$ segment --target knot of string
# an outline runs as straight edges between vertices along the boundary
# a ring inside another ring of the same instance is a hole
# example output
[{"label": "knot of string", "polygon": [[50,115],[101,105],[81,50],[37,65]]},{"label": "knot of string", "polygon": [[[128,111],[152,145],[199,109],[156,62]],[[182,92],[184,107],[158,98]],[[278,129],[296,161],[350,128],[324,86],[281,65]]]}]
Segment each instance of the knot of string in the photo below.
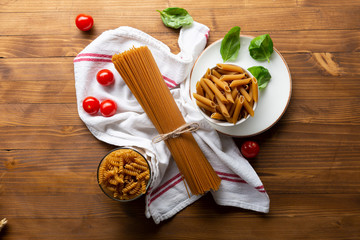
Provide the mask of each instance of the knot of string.
[{"label": "knot of string", "polygon": [[152,141],[153,143],[157,143],[163,141],[164,141],[170,138],[175,138],[179,137],[182,133],[191,132],[197,131],[200,127],[199,123],[195,122],[193,123],[187,123],[179,127],[173,131],[165,134],[160,134],[153,138]]}]

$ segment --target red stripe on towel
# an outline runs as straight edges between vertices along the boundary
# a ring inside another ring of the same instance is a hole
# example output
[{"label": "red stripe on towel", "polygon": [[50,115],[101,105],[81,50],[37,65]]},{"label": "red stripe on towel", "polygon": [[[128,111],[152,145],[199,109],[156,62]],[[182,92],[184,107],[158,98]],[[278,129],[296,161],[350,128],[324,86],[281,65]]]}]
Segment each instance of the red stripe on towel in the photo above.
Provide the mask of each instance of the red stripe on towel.
[{"label": "red stripe on towel", "polygon": [[175,86],[178,84],[173,80],[163,75],[162,76],[164,79],[165,80],[171,83]]},{"label": "red stripe on towel", "polygon": [[[215,172],[219,175],[227,176],[226,177],[222,177],[220,176],[221,179],[224,180],[235,182],[248,183],[245,180],[241,179],[238,175],[234,174],[226,173],[217,171]],[[260,186],[258,186],[254,188],[260,192],[264,193],[266,192],[263,185]],[[233,178],[228,178],[228,177],[232,177]]]},{"label": "red stripe on towel", "polygon": [[239,178],[237,179],[228,178],[224,177],[219,177],[223,180],[234,182],[247,183],[247,182]]},{"label": "red stripe on towel", "polygon": [[75,57],[81,57],[85,56],[92,57],[109,58],[111,59],[112,57],[112,55],[103,54],[91,53],[81,53],[79,54]]},{"label": "red stripe on towel", "polygon": [[179,178],[179,179],[175,181],[171,184],[158,193],[157,195],[151,198],[148,204],[149,205],[155,200],[169,190],[175,186],[182,181],[184,180],[180,177]]},{"label": "red stripe on towel", "polygon": [[[173,187],[175,186],[183,180],[180,173],[179,173],[173,177],[160,186],[154,191],[150,193],[150,200],[148,204],[148,207],[154,201]],[[221,180],[232,182],[236,182],[241,183],[248,184],[245,180],[241,179],[238,175],[234,174],[227,173],[221,172],[216,171],[217,174],[222,175]],[[263,185],[255,187],[256,190],[262,193],[266,193],[266,192]],[[229,178],[229,177],[233,177],[234,178]]]},{"label": "red stripe on towel", "polygon": [[152,192],[151,191],[151,196],[153,196],[154,195],[167,185],[172,182],[176,179],[182,175],[179,173],[178,174],[171,178],[163,184],[157,188]]},{"label": "red stripe on towel", "polygon": [[208,40],[210,32],[209,30],[205,35],[206,39],[207,40]]},{"label": "red stripe on towel", "polygon": [[222,175],[230,177],[240,178],[238,175],[234,174],[226,173],[217,171],[215,172],[219,175]]},{"label": "red stripe on towel", "polygon": [[93,58],[75,58],[73,62],[89,61],[92,62],[112,62],[112,60],[110,59]]}]

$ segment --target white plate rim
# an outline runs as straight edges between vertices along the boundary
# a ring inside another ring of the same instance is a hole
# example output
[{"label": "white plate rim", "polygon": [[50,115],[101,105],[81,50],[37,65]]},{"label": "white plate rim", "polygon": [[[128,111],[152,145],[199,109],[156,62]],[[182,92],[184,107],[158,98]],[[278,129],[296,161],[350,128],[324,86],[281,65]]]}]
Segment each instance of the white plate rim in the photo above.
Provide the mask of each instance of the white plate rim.
[{"label": "white plate rim", "polygon": [[[227,133],[220,130],[216,125],[212,125],[215,129],[217,131],[225,135],[238,138],[252,137],[260,134],[263,133],[273,127],[282,117],[286,111],[289,105],[292,94],[292,80],[290,70],[287,63],[282,55],[279,50],[277,50],[274,46],[273,48],[274,50],[279,56],[283,62],[287,70],[287,72],[289,76],[289,91],[288,98],[286,104],[278,118],[276,119],[267,127],[251,134],[241,135],[236,135]],[[195,66],[202,55],[210,48],[214,45],[223,40],[219,39],[212,43],[203,50],[194,63],[191,70],[189,79],[191,82],[191,79]],[[240,37],[250,38],[252,39],[256,37],[249,35],[248,35],[240,35]],[[191,99],[193,100],[193,98],[191,92],[191,84],[189,84],[189,94]]]}]

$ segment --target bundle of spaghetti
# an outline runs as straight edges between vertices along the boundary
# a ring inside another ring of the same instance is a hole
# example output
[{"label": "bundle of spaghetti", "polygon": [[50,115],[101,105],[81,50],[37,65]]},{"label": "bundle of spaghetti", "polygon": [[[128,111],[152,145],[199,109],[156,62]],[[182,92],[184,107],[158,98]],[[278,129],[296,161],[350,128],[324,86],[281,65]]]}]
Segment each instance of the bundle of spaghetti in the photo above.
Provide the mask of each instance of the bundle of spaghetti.
[{"label": "bundle of spaghetti", "polygon": [[[112,58],[115,67],[154,125],[157,130],[160,134],[165,134],[173,131],[186,123],[171,93],[163,79],[159,69],[151,52],[147,46],[142,46],[137,48],[134,47],[122,53],[114,55]],[[220,183],[220,179],[204,155],[193,136],[190,132],[184,132],[179,137],[166,139],[165,142],[183,177],[192,194],[196,195],[203,194],[210,190],[218,190]]]}]

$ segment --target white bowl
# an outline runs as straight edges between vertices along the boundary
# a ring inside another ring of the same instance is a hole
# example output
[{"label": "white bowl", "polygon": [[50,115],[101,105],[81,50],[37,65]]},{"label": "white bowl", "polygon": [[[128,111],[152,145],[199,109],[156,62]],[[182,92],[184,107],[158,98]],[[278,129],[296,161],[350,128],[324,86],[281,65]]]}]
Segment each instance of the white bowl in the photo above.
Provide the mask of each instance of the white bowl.
[{"label": "white bowl", "polygon": [[[245,118],[241,118],[240,120],[235,123],[231,123],[226,121],[222,121],[220,120],[214,119],[209,116],[196,104],[196,100],[193,96],[193,93],[196,93],[196,88],[192,87],[190,87],[190,96],[196,108],[202,115],[205,119],[211,123],[216,125],[225,127],[230,126],[234,126],[242,124],[244,122],[252,116],[249,115]],[[253,77],[253,75],[246,69],[239,65],[230,63],[225,63],[228,64],[229,64],[241,67],[248,75],[249,77]],[[255,114],[255,110],[257,106],[257,102],[254,102],[253,109]],[[260,99],[260,91],[258,91],[258,95]],[[215,68],[213,67],[209,68],[211,69]]]}]

